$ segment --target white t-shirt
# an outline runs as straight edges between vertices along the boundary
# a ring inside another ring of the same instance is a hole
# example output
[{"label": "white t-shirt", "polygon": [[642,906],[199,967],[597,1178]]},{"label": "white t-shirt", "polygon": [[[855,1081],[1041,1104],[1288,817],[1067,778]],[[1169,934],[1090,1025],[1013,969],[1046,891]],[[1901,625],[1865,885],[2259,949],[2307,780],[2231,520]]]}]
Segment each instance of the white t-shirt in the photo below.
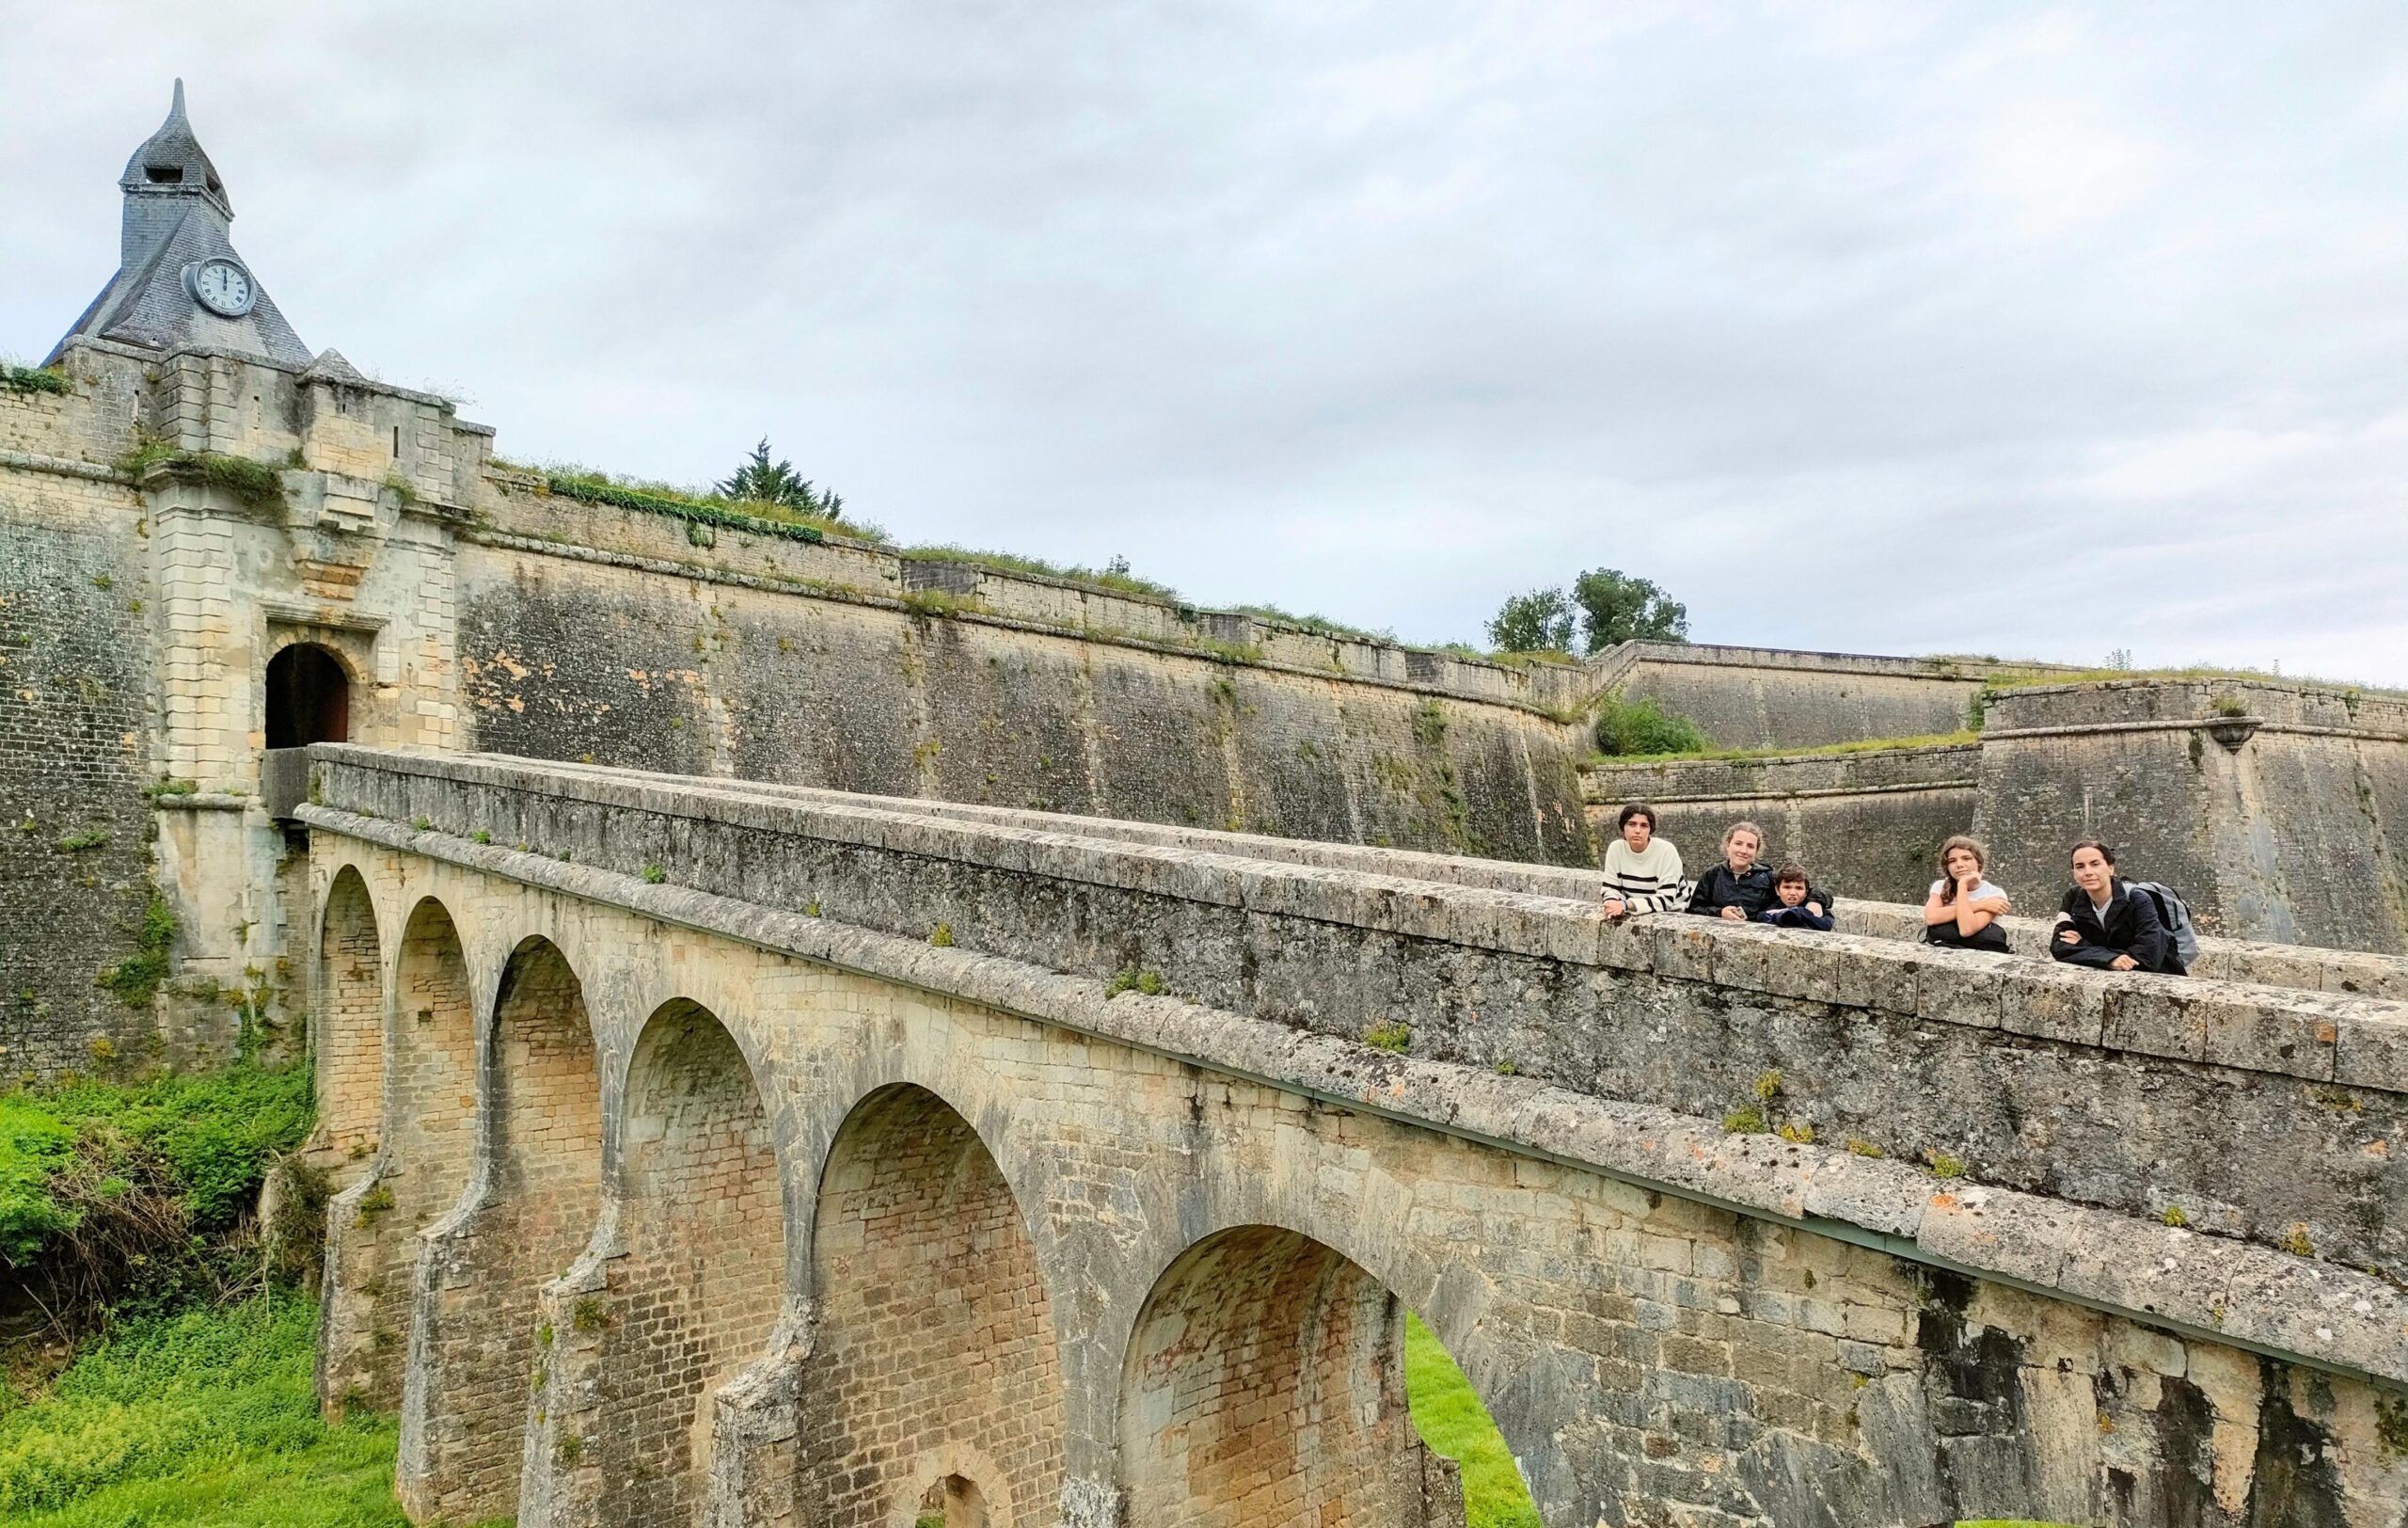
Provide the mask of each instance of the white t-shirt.
[{"label": "white t-shirt", "polygon": [[[2006,894],[1993,883],[1984,879],[1978,882],[1975,889],[1968,900],[1972,901],[1992,899],[2005,899]],[[1940,896],[1951,883],[1945,880],[1935,880],[1931,884],[1928,896]]]}]

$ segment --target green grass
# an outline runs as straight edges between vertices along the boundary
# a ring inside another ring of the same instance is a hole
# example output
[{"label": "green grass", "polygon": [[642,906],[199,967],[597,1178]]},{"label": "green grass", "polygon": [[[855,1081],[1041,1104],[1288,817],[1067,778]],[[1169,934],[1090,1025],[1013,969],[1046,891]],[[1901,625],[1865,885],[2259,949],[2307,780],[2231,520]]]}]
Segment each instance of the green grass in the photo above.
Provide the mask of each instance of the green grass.
[{"label": "green grass", "polygon": [[1593,755],[1583,762],[1594,765],[1651,764],[1699,760],[1730,761],[1844,755],[1977,743],[1981,734],[1971,729],[1955,732],[1897,738],[1860,740],[1810,747],[1782,747],[1741,749],[1705,748],[1661,754]]},{"label": "green grass", "polygon": [[228,1226],[257,1193],[268,1156],[297,1145],[311,1123],[309,1076],[302,1067],[277,1073],[239,1066],[211,1073],[168,1075],[132,1084],[83,1083],[46,1091],[0,1093],[0,1265],[22,1265],[40,1255],[55,1237],[74,1232],[97,1202],[115,1201],[143,1188],[175,1196],[194,1231]]},{"label": "green grass", "polygon": [[2285,675],[2245,668],[2207,665],[2192,665],[2149,669],[2096,669],[2073,671],[2003,671],[1987,676],[1986,687],[1994,690],[2137,680],[2228,680],[2257,682],[2290,689],[2397,693],[2356,682],[2303,675]]},{"label": "green grass", "polygon": [[388,1419],[367,1419],[330,1429],[320,1420],[310,1380],[316,1307],[298,1294],[261,1295],[223,1311],[202,1311],[128,1326],[83,1350],[46,1396],[0,1410],[0,1519],[28,1528],[399,1528],[406,1521],[390,1496],[396,1429]]},{"label": "green grass", "polygon": [[958,563],[991,568],[1001,572],[1027,574],[1087,584],[1159,603],[1178,604],[1181,597],[1175,588],[1116,567],[1098,569],[1081,565],[1065,565],[1032,557],[968,548],[951,544],[902,548],[901,555],[913,559]]},{"label": "green grass", "polygon": [[1540,1528],[1541,1521],[1509,1450],[1489,1413],[1445,1348],[1417,1315],[1409,1316],[1406,1343],[1406,1373],[1410,1411],[1418,1433],[1431,1448],[1461,1464],[1469,1528]]}]

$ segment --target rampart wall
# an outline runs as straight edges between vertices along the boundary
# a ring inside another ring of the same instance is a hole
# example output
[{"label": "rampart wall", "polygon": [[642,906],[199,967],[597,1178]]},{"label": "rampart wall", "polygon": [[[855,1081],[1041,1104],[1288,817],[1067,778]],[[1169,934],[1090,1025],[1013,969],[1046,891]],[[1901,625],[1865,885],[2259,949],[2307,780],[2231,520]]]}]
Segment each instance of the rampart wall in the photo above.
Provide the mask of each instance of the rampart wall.
[{"label": "rampart wall", "polygon": [[2206,929],[2259,940],[2408,953],[2408,699],[2231,679],[2158,680],[2011,691],[1991,704],[1985,730],[1977,833],[2028,852],[2002,860],[1996,878],[2027,912],[2053,907],[2064,889],[2063,848],[2086,835],[2109,837],[2131,872],[2180,886]]},{"label": "rampart wall", "polygon": [[1307,837],[1579,863],[1592,857],[1577,797],[1575,669],[1506,667],[1282,629],[1249,616],[1191,612],[1112,592],[953,563],[920,563],[841,540],[813,544],[717,529],[703,549],[678,521],[584,504],[505,479],[461,550],[462,688],[476,747],[489,751],[1233,828]]},{"label": "rampart wall", "polygon": [[1899,658],[1778,650],[1706,644],[1638,643],[1602,654],[1592,665],[1602,688],[1618,688],[1626,698],[1646,698],[1696,723],[1715,747],[1729,749],[1807,748],[1870,739],[1922,737],[1957,732],[1969,724],[1970,706],[1993,670],[2007,667],[1983,660]]}]

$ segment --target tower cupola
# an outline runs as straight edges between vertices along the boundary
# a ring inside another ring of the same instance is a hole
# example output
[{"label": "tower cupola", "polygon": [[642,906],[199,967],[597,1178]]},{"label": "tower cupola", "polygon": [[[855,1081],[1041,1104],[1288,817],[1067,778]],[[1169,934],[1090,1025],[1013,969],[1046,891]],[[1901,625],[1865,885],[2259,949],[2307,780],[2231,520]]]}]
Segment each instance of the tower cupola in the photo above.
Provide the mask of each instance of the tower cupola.
[{"label": "tower cupola", "polygon": [[93,339],[169,352],[198,348],[233,353],[302,369],[313,357],[230,244],[231,205],[222,179],[197,136],[187,115],[183,84],[178,79],[165,122],[134,152],[119,183],[124,198],[119,272],[50,354],[56,360],[71,340]]},{"label": "tower cupola", "polygon": [[182,80],[175,81],[171,108],[164,123],[134,152],[119,183],[125,196],[121,262],[131,264],[158,231],[172,228],[198,201],[215,213],[222,225],[230,223],[233,214],[222,180],[195,135],[187,117]]}]

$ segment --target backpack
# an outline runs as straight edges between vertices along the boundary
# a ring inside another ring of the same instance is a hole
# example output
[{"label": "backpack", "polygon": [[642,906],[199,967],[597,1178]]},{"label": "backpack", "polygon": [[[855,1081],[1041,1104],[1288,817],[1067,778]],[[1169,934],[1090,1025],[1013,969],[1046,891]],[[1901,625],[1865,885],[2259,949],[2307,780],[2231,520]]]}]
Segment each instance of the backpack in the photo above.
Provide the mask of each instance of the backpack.
[{"label": "backpack", "polygon": [[2147,882],[2127,882],[2127,891],[2146,894],[2150,898],[2160,920],[2174,944],[2178,957],[2186,968],[2195,963],[2199,954],[2198,937],[2190,909],[2174,888],[2162,883]]}]

